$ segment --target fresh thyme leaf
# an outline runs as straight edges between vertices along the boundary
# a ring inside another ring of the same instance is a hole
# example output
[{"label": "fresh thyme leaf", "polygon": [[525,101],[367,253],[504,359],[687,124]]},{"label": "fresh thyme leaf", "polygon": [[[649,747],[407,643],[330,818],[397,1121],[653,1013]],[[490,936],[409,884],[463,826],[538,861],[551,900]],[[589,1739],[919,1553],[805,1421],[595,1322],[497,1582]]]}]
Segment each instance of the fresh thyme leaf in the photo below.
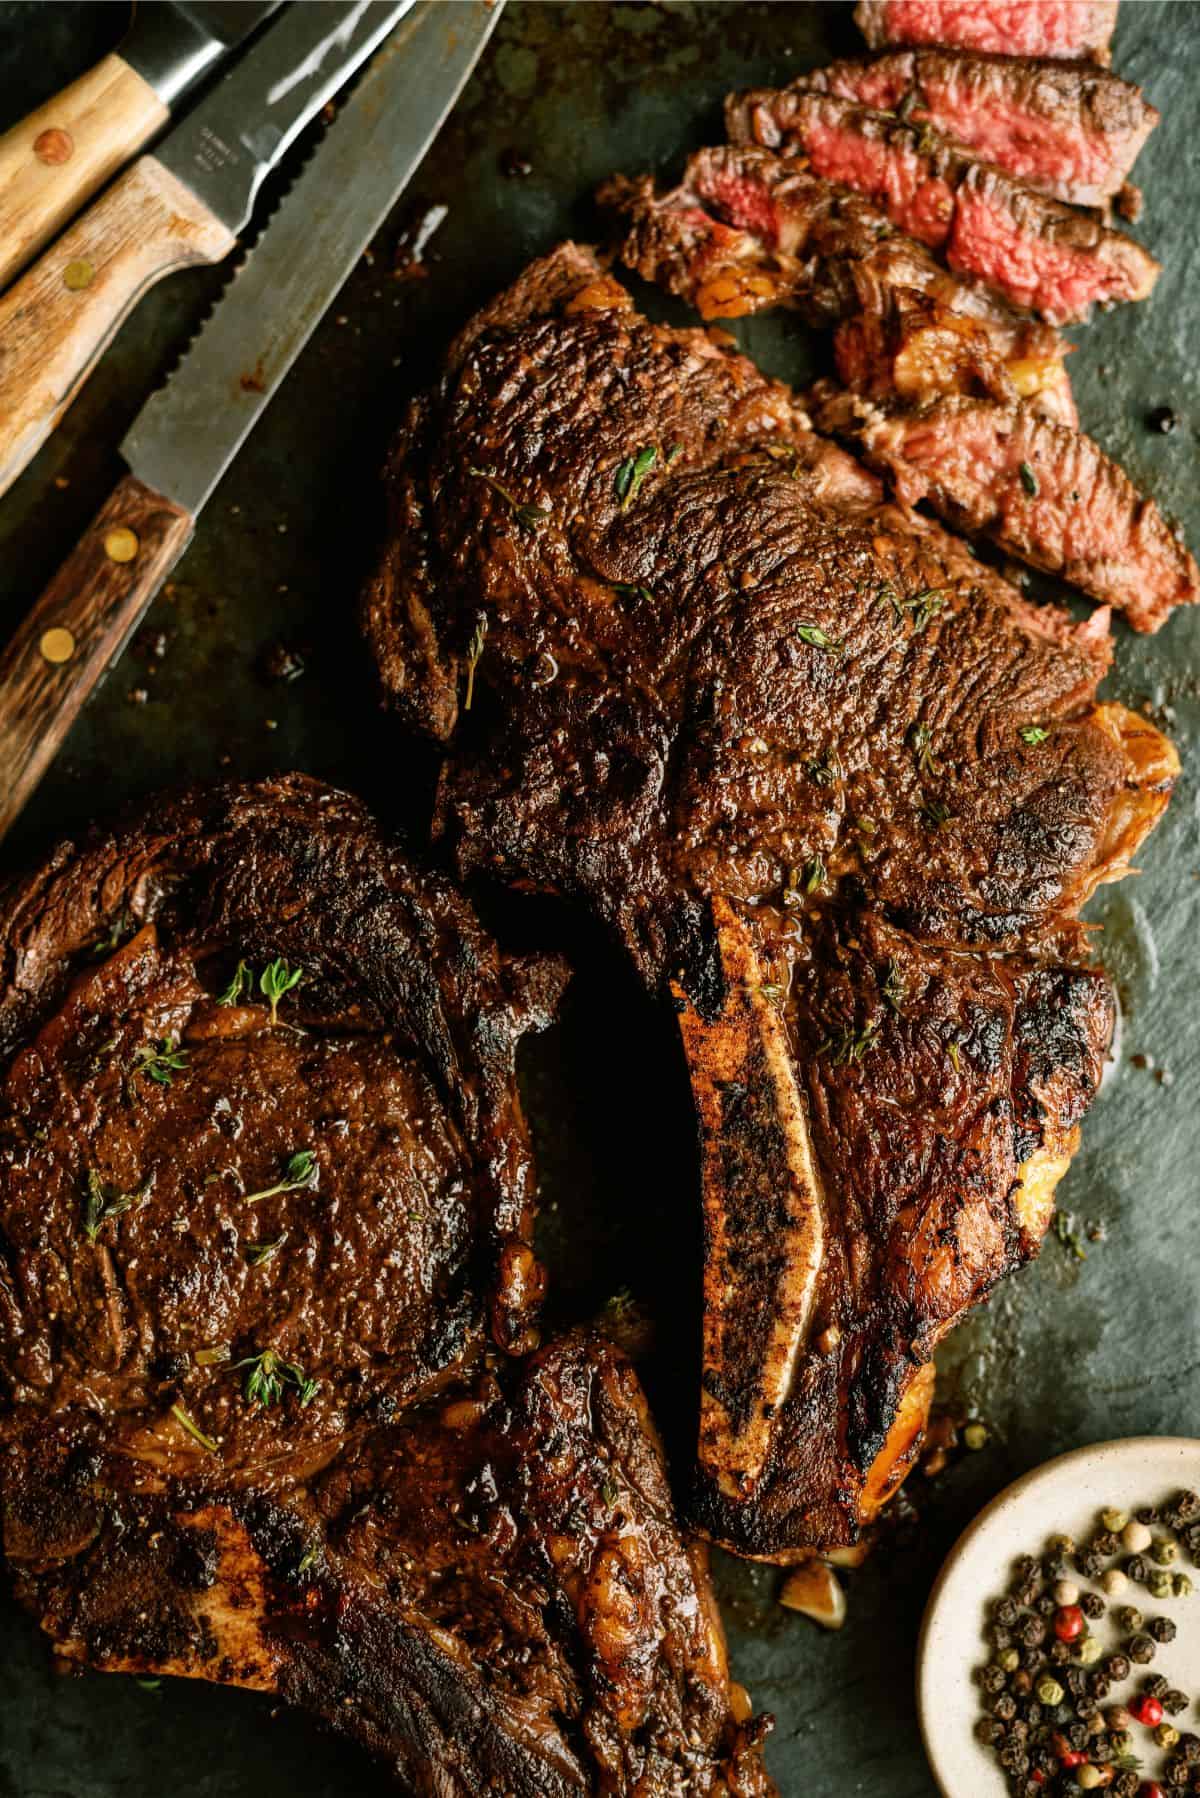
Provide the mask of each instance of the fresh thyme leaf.
[{"label": "fresh thyme leaf", "polygon": [[878,588],[874,597],[876,603],[891,604],[897,624],[903,624],[904,610],[901,599],[892,583],[884,582]]},{"label": "fresh thyme leaf", "polygon": [[283,1177],[272,1186],[245,1196],[245,1203],[252,1204],[262,1199],[277,1196],[312,1186],[317,1179],[318,1167],[314,1151],[308,1149],[293,1152],[284,1165]]},{"label": "fresh thyme leaf", "polygon": [[287,1239],[287,1233],[285,1232],[271,1242],[247,1243],[243,1245],[244,1258],[249,1266],[256,1267],[263,1265],[270,1260]]},{"label": "fresh thyme leaf", "polygon": [[644,586],[619,583],[615,583],[613,591],[624,598],[639,598],[652,605],[655,597],[651,590]]},{"label": "fresh thyme leaf", "polygon": [[141,1690],[153,1692],[160,1690],[162,1683],[161,1678],[144,1676],[136,1676],[135,1682]]},{"label": "fresh thyme leaf", "polygon": [[857,833],[869,839],[874,837],[877,833],[878,827],[876,821],[868,816],[847,819],[851,826]]},{"label": "fresh thyme leaf", "polygon": [[477,619],[476,626],[468,646],[467,659],[468,678],[464,704],[464,711],[470,711],[472,707],[476,670],[483,653],[488,627],[488,620],[485,613],[479,612]]},{"label": "fresh thyme leaf", "polygon": [[612,1510],[619,1497],[619,1486],[610,1473],[606,1474],[601,1486],[601,1496],[607,1509]]},{"label": "fresh thyme leaf", "polygon": [[297,1565],[297,1576],[305,1575],[318,1565],[322,1557],[322,1551],[320,1543],[311,1543],[306,1548]]},{"label": "fresh thyme leaf", "polygon": [[948,1044],[947,1052],[956,1076],[960,1071],[960,1045],[955,1039]]},{"label": "fresh thyme leaf", "polygon": [[198,1366],[220,1365],[230,1360],[232,1351],[228,1342],[200,1349],[195,1352],[193,1358]]},{"label": "fresh thyme leaf", "polygon": [[939,829],[949,821],[951,817],[950,809],[941,801],[936,799],[926,799],[919,808],[919,814],[923,821],[932,829]]},{"label": "fresh thyme leaf", "polygon": [[1020,737],[1027,745],[1036,746],[1048,738],[1049,733],[1047,729],[1038,725],[1028,725],[1021,728],[1019,732]]},{"label": "fresh thyme leaf", "polygon": [[901,1014],[907,995],[898,964],[890,959],[885,970],[885,977],[880,989],[881,995],[885,1002],[896,1014]]},{"label": "fresh thyme leaf", "polygon": [[784,987],[777,983],[760,983],[755,990],[769,1003],[778,1008],[787,994]]},{"label": "fresh thyme leaf", "polygon": [[807,862],[804,869],[803,884],[803,889],[806,894],[810,895],[818,891],[825,884],[827,877],[827,870],[825,862],[820,855],[816,855]]},{"label": "fresh thyme leaf", "polygon": [[302,1406],[307,1406],[315,1396],[320,1382],[308,1379],[298,1365],[286,1363],[273,1348],[268,1348],[233,1365],[233,1370],[249,1368],[244,1390],[246,1400],[265,1409],[280,1401],[288,1385],[295,1388]]},{"label": "fresh thyme leaf", "polygon": [[149,1045],[143,1045],[135,1054],[135,1071],[141,1072],[160,1085],[171,1086],[175,1072],[185,1070],[189,1060],[189,1051],[180,1048],[174,1035],[161,1039],[157,1052]]},{"label": "fresh thyme leaf", "polygon": [[657,446],[645,446],[634,455],[621,462],[615,473],[615,490],[623,511],[628,509],[635,499],[646,476],[654,465],[659,453]]},{"label": "fresh thyme leaf", "polygon": [[1054,1223],[1055,1233],[1060,1243],[1072,1253],[1075,1258],[1082,1261],[1087,1259],[1087,1253],[1080,1236],[1075,1227],[1075,1216],[1059,1210],[1055,1216]]},{"label": "fresh thyme leaf", "polygon": [[259,987],[270,1003],[272,1027],[277,1024],[278,1005],[285,995],[299,985],[303,977],[303,968],[299,966],[292,969],[286,959],[280,958],[266,965],[259,978]]},{"label": "fresh thyme leaf", "polygon": [[104,1184],[96,1170],[90,1169],[87,1176],[87,1192],[84,1202],[84,1230],[90,1242],[95,1244],[105,1221],[130,1211],[137,1196],[121,1192]]},{"label": "fresh thyme leaf", "polygon": [[945,594],[943,589],[931,589],[924,590],[904,601],[905,606],[911,612],[913,627],[913,635],[919,635],[925,630],[933,618],[945,608]]},{"label": "fresh thyme leaf", "polygon": [[100,960],[120,946],[122,935],[128,924],[128,918],[122,913],[110,926],[108,934],[92,944],[89,954],[91,959]]},{"label": "fresh thyme leaf", "polygon": [[923,725],[915,725],[910,732],[910,744],[913,752],[918,774],[933,774],[937,772],[937,765],[931,749],[932,733],[930,727]]},{"label": "fresh thyme leaf", "polygon": [[238,1002],[244,991],[248,992],[253,990],[253,974],[245,960],[239,959],[235,973],[226,989],[219,997],[217,1003],[223,1006],[232,1006]]},{"label": "fresh thyme leaf", "polygon": [[1026,461],[1022,461],[1019,466],[1019,473],[1021,484],[1026,494],[1032,498],[1037,497],[1040,489],[1037,475],[1030,464]]},{"label": "fresh thyme leaf", "polygon": [[683,454],[684,448],[683,444],[677,442],[669,447],[666,454],[665,461],[668,467],[672,465]]},{"label": "fresh thyme leaf", "polygon": [[796,635],[804,642],[812,646],[836,655],[840,655],[844,647],[842,643],[833,639],[817,624],[802,623],[794,627]]},{"label": "fresh thyme leaf", "polygon": [[880,1028],[879,1019],[871,1019],[859,1033],[849,1026],[833,1037],[828,1038],[818,1047],[817,1054],[828,1054],[833,1066],[859,1065],[869,1051],[876,1046]]},{"label": "fresh thyme leaf", "polygon": [[215,1454],[219,1453],[218,1443],[201,1430],[182,1405],[176,1403],[171,1406],[171,1413],[186,1431],[203,1447],[209,1452]]},{"label": "fresh thyme leaf", "polygon": [[514,518],[520,527],[535,531],[544,527],[550,520],[550,511],[528,504],[523,504],[488,471],[475,467],[469,467],[468,472],[471,476],[482,479],[507,503]]}]

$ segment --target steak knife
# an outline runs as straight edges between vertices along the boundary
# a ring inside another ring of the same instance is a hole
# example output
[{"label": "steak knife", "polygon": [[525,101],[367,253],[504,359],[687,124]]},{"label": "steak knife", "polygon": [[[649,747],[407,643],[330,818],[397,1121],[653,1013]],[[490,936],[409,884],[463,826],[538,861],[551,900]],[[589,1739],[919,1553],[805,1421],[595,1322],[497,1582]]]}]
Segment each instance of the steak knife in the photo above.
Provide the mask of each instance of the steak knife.
[{"label": "steak knife", "polygon": [[[0,837],[7,830],[40,780],[88,695],[120,652],[192,537],[195,520],[339,289],[430,147],[496,25],[504,0],[424,0],[400,25],[354,90],[166,385],[149,399],[120,446],[128,470],[0,658]],[[253,384],[239,377],[253,359]]]},{"label": "steak knife", "polygon": [[286,10],[151,154],[141,156],[0,299],[0,494],[27,464],[73,400],[92,366],[145,289],[173,271],[189,264],[217,262],[229,254],[252,213],[256,193],[266,175],[305,126],[358,68],[413,4],[413,0],[310,0]]},{"label": "steak knife", "polygon": [[164,126],[182,96],[225,55],[234,49],[281,3],[276,0],[136,0],[131,27],[119,48],[0,137],[0,287],[6,285],[43,244],[59,231],[83,204]]}]

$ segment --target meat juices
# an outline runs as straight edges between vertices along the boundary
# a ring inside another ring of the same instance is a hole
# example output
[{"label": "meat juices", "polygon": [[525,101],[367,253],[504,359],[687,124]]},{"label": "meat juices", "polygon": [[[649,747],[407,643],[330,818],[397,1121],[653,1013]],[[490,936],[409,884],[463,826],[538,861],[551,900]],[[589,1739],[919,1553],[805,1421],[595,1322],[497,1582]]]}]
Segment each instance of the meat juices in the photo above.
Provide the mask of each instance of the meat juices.
[{"label": "meat juices", "polygon": [[[605,1341],[578,1334],[517,1362],[533,1341],[542,1275],[532,1252],[533,1172],[513,1075],[517,1039],[549,1021],[565,972],[552,958],[504,958],[450,883],[399,854],[355,800],[301,776],[187,792],[77,849],[66,844],[0,900],[0,1477],[5,1551],[20,1596],[67,1659],[106,1670],[179,1674],[278,1692],[364,1744],[420,1794],[585,1794],[598,1782],[669,1798],[686,1769],[697,1791],[770,1793],[757,1748],[764,1726],[736,1720],[721,1635],[702,1562],[678,1538],[658,1447],[633,1370]],[[256,975],[283,960],[302,977],[270,1011]]]},{"label": "meat juices", "polygon": [[[961,1314],[1039,1248],[1112,1032],[1112,991],[1089,959],[1077,912],[1099,881],[1116,878],[1167,802],[1178,762],[1146,720],[1094,698],[1111,656],[1106,613],[1079,627],[1057,608],[1035,608],[938,528],[887,505],[864,472],[812,429],[794,395],[708,333],[653,326],[588,252],[568,245],[532,267],[459,335],[439,384],[411,405],[388,466],[389,536],[364,599],[364,622],[389,701],[403,720],[449,746],[438,820],[464,871],[574,899],[606,924],[679,1018],[701,1134],[705,1296],[700,1432],[688,1514],[694,1526],[740,1553],[785,1562],[856,1539],[913,1464],[930,1400],[933,1348]],[[488,696],[460,725],[468,645],[487,619],[476,690]]]}]

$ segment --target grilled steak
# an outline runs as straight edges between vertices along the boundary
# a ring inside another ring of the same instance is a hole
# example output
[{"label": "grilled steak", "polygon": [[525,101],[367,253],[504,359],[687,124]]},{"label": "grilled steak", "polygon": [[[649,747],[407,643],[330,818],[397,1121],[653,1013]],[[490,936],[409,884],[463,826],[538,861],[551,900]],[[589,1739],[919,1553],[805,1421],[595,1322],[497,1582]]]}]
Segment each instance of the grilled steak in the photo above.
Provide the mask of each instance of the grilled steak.
[{"label": "grilled steak", "polygon": [[[1160,265],[1133,239],[1102,224],[1097,217],[1050,199],[999,168],[980,162],[926,124],[918,125],[831,94],[788,91],[785,116],[775,115],[784,146],[803,154],[814,173],[861,192],[915,239],[942,252],[952,269],[995,286],[1015,306],[1031,309],[1058,326],[1087,319],[1093,304],[1146,298],[1156,281]],[[741,136],[742,116],[735,101],[729,116],[732,138]]]},{"label": "grilled steak", "polygon": [[1059,575],[1093,597],[1122,609],[1136,630],[1156,631],[1175,606],[1200,600],[1200,570],[1177,533],[1170,528],[1154,502],[1141,496],[1120,468],[1088,436],[1036,415],[1029,407],[971,398],[947,398],[912,409],[871,400],[822,384],[810,398],[816,426],[852,442],[873,466],[886,473],[899,498],[912,506],[925,499],[953,525],[990,535],[1028,563]]},{"label": "grilled steak", "polygon": [[1109,45],[1117,15],[1117,0],[859,0],[854,19],[873,49],[890,44],[934,44],[1017,55],[1056,58],[1086,57],[1101,63],[1109,62]]},{"label": "grilled steak", "polygon": [[730,96],[725,112],[731,140],[777,149],[790,139],[794,104],[804,93],[820,92],[882,112],[896,113],[916,126],[929,125],[1030,186],[1064,201],[1099,207],[1119,192],[1159,115],[1137,87],[1089,62],[1059,62],[933,48],[891,51],[874,58],[845,59],[803,75],[784,89],[758,89]]},{"label": "grilled steak", "polygon": [[885,215],[856,193],[815,176],[791,159],[749,145],[703,149],[689,158],[681,186],[659,197],[651,178],[609,180],[600,191],[601,201],[629,218],[620,258],[639,274],[692,301],[705,318],[734,317],[780,305],[796,308],[811,324],[828,327],[849,320],[883,318],[923,295],[942,311],[985,332],[994,357],[1009,367],[1021,395],[1045,394],[1056,415],[1073,416],[1060,339],[1053,329],[1013,310],[985,285],[948,273],[917,241],[896,231]]},{"label": "grilled steak", "polygon": [[757,1744],[770,1724],[735,1721],[724,1646],[702,1557],[678,1536],[659,1447],[632,1367],[603,1339],[577,1335],[560,1340],[523,1365],[483,1366],[356,1439],[305,1479],[248,1490],[180,1478],[137,1481],[89,1419],[38,1444],[8,1494],[10,1548],[21,1598],[41,1620],[60,1656],[111,1671],[169,1673],[275,1692],[363,1744],[422,1798],[466,1798],[499,1791],[517,1798],[572,1798],[601,1790],[668,1798],[687,1792],[770,1798]]},{"label": "grilled steak", "polygon": [[827,457],[790,392],[704,333],[653,326],[587,253],[569,246],[531,269],[457,340],[440,384],[411,406],[388,469],[389,539],[364,601],[365,625],[391,701],[405,719],[451,745],[438,811],[463,867],[583,902],[622,939],[648,984],[677,1008],[702,1133],[706,1295],[699,1450],[690,1515],[707,1533],[741,1552],[785,1561],[854,1537],[904,1475],[922,1434],[935,1344],[962,1311],[1037,1248],[1104,1056],[1113,1015],[1106,979],[1088,964],[1076,913],[1098,881],[1116,877],[1165,804],[1177,765],[1171,748],[1143,719],[1094,698],[1110,655],[1105,615],[1076,627],[1062,611],[1034,608],[938,528],[882,504],[868,483]]}]

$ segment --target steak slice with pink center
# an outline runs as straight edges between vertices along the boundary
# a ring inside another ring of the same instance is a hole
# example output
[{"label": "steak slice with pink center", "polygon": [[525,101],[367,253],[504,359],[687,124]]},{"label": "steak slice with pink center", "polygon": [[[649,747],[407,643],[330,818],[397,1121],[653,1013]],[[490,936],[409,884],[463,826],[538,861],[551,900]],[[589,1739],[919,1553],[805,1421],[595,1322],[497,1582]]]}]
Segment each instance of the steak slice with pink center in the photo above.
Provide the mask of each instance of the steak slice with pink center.
[{"label": "steak slice with pink center", "polygon": [[940,47],[892,50],[874,58],[845,59],[806,74],[783,89],[760,88],[730,96],[725,106],[729,138],[777,149],[787,142],[797,98],[804,93],[823,93],[882,112],[896,113],[914,125],[928,125],[972,149],[981,158],[1055,198],[1080,205],[1101,206],[1118,193],[1160,115],[1137,87],[1092,63],[979,54]]},{"label": "steak slice with pink center", "polygon": [[1060,58],[1087,57],[1106,64],[1109,60],[1109,45],[1117,15],[1117,0],[860,0],[854,19],[873,49],[890,44],[936,44],[1012,54]]}]

